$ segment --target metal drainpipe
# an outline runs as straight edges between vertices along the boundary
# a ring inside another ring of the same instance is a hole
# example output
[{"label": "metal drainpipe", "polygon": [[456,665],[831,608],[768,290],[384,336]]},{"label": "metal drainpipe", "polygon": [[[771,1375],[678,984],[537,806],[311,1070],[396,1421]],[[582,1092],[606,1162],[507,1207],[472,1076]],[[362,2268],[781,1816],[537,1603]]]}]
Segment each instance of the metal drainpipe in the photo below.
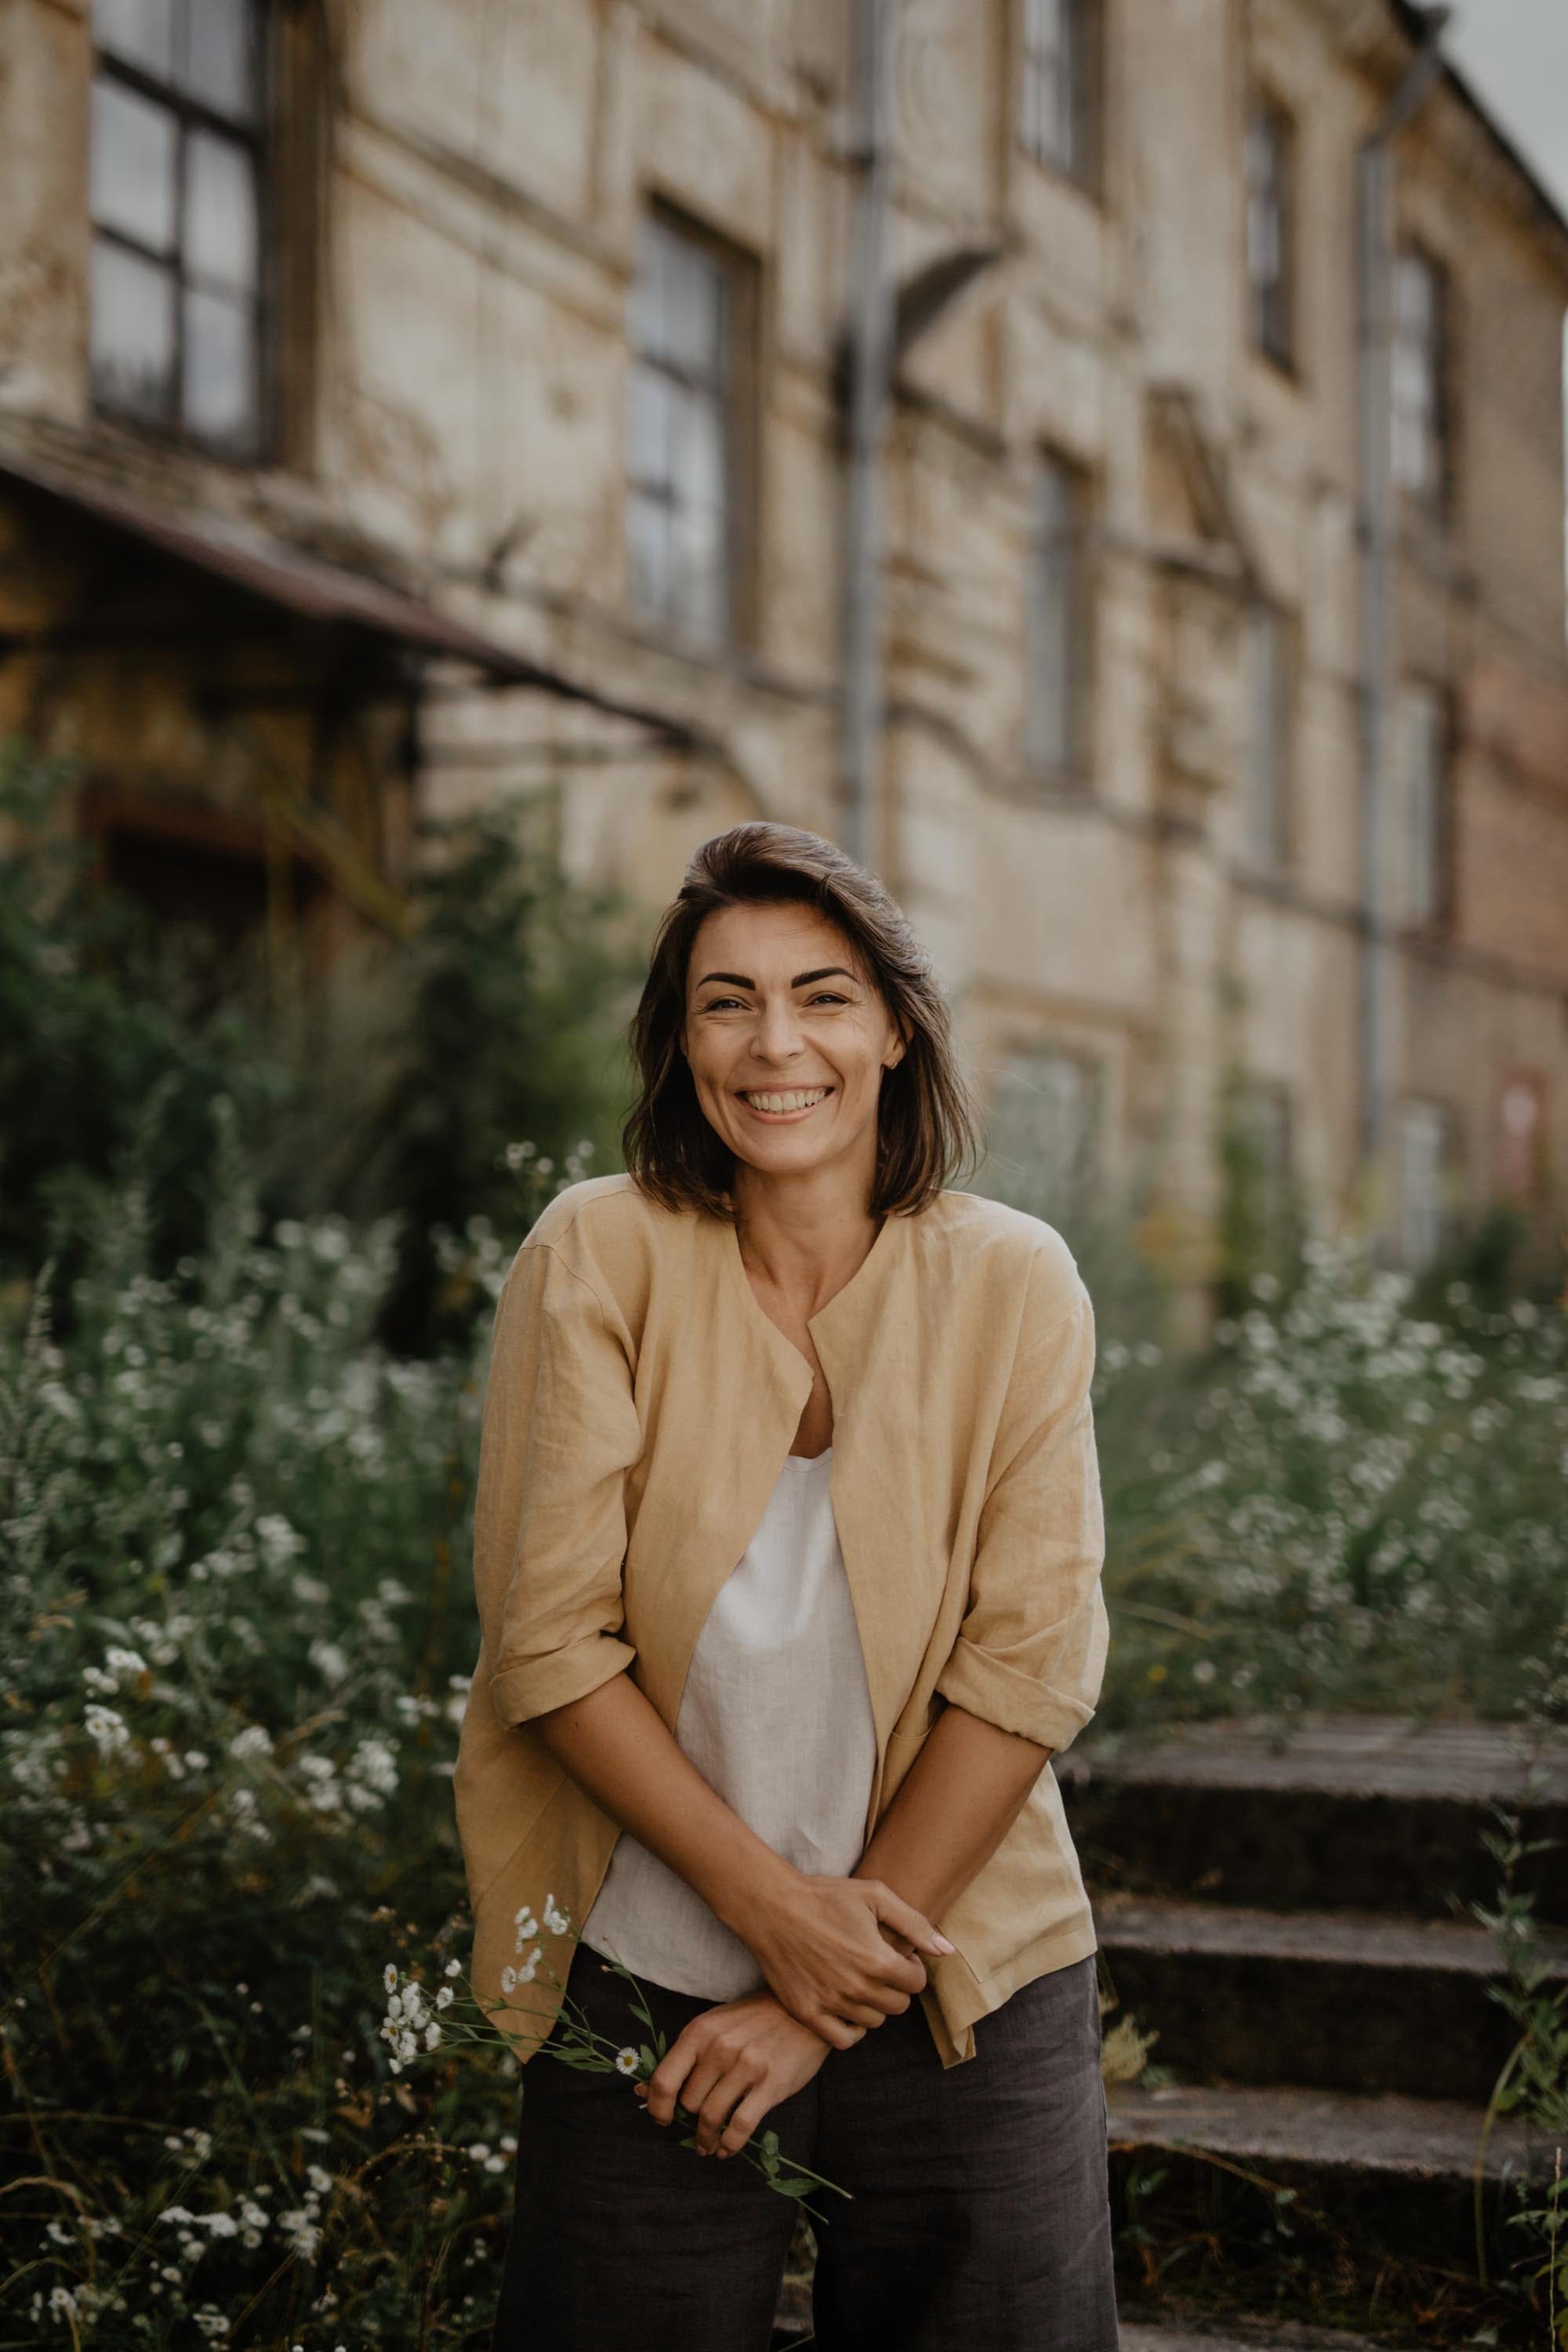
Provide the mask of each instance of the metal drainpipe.
[{"label": "metal drainpipe", "polygon": [[1376,1183],[1386,1168],[1394,1083],[1393,1000],[1399,977],[1387,899],[1389,824],[1388,756],[1390,725],[1394,522],[1391,436],[1391,299],[1394,257],[1391,142],[1414,116],[1436,79],[1441,62],[1438,42],[1451,13],[1447,6],[1426,11],[1419,45],[1384,113],[1363,142],[1358,154],[1357,253],[1360,315],[1362,685],[1361,689],[1361,793],[1362,930],[1358,983],[1361,1146],[1364,1169],[1373,1180],[1375,1218],[1381,1201]]},{"label": "metal drainpipe", "polygon": [[882,552],[880,470],[889,401],[896,293],[885,250],[891,184],[891,71],[899,0],[856,0],[856,162],[861,173],[854,223],[849,329],[851,381],[845,523],[842,631],[843,685],[841,771],[846,848],[861,863],[883,856],[887,845],[874,838],[873,788],[882,723]]}]

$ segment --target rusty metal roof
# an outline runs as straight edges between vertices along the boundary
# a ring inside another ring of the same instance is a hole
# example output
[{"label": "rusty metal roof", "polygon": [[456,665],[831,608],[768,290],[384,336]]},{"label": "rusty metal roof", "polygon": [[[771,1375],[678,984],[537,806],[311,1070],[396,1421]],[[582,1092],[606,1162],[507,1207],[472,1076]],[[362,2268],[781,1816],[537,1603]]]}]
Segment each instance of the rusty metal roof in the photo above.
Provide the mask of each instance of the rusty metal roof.
[{"label": "rusty metal roof", "polygon": [[0,481],[19,484],[268,604],[324,625],[354,628],[431,656],[468,662],[499,684],[532,688],[646,726],[674,743],[689,743],[691,732],[681,722],[602,693],[514,652],[430,604],[376,578],[306,551],[247,525],[181,509],[163,509],[7,451],[0,451]]}]

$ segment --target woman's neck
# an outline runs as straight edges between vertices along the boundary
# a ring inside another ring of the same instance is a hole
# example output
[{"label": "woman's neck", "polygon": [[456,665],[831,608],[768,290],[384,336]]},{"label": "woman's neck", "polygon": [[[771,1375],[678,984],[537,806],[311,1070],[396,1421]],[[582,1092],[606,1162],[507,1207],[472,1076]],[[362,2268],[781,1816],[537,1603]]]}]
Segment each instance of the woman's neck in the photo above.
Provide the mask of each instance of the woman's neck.
[{"label": "woman's neck", "polygon": [[849,1181],[836,1168],[807,1171],[796,1179],[764,1176],[742,1165],[737,1171],[733,1190],[742,1256],[749,1275],[809,1318],[848,1282],[875,1243],[882,1221],[869,1210],[867,1181],[857,1172]]}]

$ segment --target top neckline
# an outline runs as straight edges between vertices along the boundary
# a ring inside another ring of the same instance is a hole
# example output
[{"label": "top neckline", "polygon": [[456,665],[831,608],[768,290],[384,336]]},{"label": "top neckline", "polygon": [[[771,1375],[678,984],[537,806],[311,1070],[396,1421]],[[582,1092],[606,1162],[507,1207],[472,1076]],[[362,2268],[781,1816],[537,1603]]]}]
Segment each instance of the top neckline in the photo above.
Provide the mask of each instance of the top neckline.
[{"label": "top neckline", "polygon": [[835,1450],[831,1442],[828,1446],[815,1455],[802,1455],[792,1451],[784,1456],[785,1461],[809,1465],[826,1460]]}]

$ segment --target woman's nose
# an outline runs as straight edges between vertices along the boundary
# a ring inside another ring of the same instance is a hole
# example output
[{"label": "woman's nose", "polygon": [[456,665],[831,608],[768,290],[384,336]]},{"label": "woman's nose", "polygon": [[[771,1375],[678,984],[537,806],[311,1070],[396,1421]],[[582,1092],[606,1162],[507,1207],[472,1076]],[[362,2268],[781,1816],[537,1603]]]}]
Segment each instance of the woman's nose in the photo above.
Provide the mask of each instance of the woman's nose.
[{"label": "woman's nose", "polygon": [[792,1003],[781,1003],[763,1005],[754,1039],[756,1051],[772,1060],[786,1059],[800,1050],[802,1042],[798,1018]]}]

